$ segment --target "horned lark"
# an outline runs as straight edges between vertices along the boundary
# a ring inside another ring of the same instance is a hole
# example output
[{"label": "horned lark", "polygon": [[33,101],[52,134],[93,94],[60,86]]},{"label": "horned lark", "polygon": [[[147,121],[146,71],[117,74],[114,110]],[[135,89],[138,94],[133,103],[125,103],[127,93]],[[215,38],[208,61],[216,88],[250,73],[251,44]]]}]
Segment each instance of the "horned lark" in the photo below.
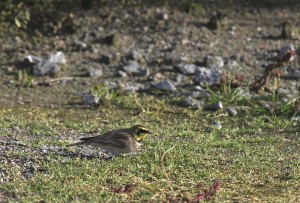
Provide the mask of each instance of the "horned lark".
[{"label": "horned lark", "polygon": [[82,138],[81,137],[80,142],[69,145],[69,146],[88,145],[99,147],[103,150],[107,152],[109,154],[113,156],[116,156],[123,153],[128,153],[136,151],[141,145],[140,141],[143,141],[147,134],[152,134],[149,130],[145,128],[140,125],[135,125],[130,128],[119,129],[107,132],[101,135],[96,136],[92,137]]}]

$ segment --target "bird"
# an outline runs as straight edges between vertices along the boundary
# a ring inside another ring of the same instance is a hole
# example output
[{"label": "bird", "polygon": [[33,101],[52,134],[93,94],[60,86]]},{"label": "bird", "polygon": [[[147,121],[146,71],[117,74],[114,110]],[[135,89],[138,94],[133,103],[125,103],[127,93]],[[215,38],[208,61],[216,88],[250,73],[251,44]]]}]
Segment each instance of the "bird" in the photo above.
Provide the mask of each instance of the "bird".
[{"label": "bird", "polygon": [[113,156],[117,156],[121,154],[130,153],[138,150],[138,148],[142,145],[141,142],[145,139],[147,135],[152,134],[149,130],[141,125],[133,125],[133,126],[129,128],[125,128],[109,131],[103,134],[91,137],[80,138],[80,142],[79,142],[68,145],[69,146],[73,146],[88,145],[96,147],[100,147],[102,150],[106,151],[109,155]]}]

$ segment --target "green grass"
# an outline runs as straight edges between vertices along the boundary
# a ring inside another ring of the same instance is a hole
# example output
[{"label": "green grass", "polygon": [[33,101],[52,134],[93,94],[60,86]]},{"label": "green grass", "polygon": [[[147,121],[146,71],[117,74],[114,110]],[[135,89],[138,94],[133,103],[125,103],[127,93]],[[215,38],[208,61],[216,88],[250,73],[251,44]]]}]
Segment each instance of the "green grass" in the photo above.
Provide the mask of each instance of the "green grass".
[{"label": "green grass", "polygon": [[225,104],[227,105],[240,104],[245,104],[249,103],[249,96],[247,96],[245,92],[246,90],[239,87],[237,88],[232,88],[230,84],[228,85],[222,85],[221,89],[220,87],[220,92],[216,92],[214,91],[208,87],[207,88],[207,89],[211,96],[209,99],[210,101],[210,103],[215,103],[219,101],[221,101]]},{"label": "green grass", "polygon": [[[72,109],[20,108],[1,108],[0,113],[1,136],[14,138],[34,147],[53,145],[64,146],[68,144],[68,136],[79,137],[76,133],[103,132],[111,129],[130,126],[136,123],[144,124],[156,134],[145,141],[142,152],[135,155],[120,156],[111,160],[73,158],[57,155],[45,156],[35,153],[28,153],[13,151],[6,152],[7,156],[17,158],[31,157],[43,170],[26,180],[17,175],[20,171],[17,165],[0,163],[0,168],[7,168],[7,173],[16,174],[12,180],[0,185],[0,199],[18,202],[164,202],[169,195],[174,200],[196,199],[197,194],[209,188],[216,179],[221,181],[221,189],[214,197],[212,201],[217,202],[298,202],[300,195],[300,168],[300,147],[299,130],[294,127],[287,117],[272,115],[247,115],[231,118],[233,117],[218,116],[222,112],[210,113],[210,118],[203,112],[180,108],[172,105],[166,100],[160,100],[154,97],[123,96],[117,103],[107,104],[97,109]],[[207,131],[212,116],[222,124],[223,129]],[[272,121],[273,127],[262,121],[267,116]],[[15,133],[11,128],[16,126],[20,128],[21,134]]]}]

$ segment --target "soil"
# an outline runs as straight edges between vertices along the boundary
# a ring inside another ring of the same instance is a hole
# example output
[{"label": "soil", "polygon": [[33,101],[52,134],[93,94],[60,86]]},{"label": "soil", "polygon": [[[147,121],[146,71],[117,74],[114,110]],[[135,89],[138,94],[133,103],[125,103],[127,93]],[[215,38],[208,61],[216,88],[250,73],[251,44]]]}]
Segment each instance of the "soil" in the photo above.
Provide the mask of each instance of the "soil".
[{"label": "soil", "polygon": [[[0,100],[1,106],[10,105],[53,106],[73,105],[81,99],[82,94],[91,90],[95,85],[107,83],[109,87],[119,88],[121,84],[129,84],[134,86],[140,84],[148,85],[162,78],[174,79],[178,73],[173,68],[180,63],[192,63],[202,65],[206,55],[221,56],[225,63],[222,72],[232,78],[238,75],[244,76],[246,86],[263,73],[265,67],[276,58],[278,50],[285,45],[292,44],[297,50],[299,42],[297,31],[292,37],[282,37],[282,23],[290,21],[295,30],[299,27],[299,7],[289,8],[258,8],[246,7],[222,11],[222,16],[217,22],[215,29],[208,23],[213,14],[213,10],[207,10],[205,15],[194,15],[172,8],[148,6],[107,6],[87,11],[83,10],[75,10],[55,16],[43,16],[43,24],[35,26],[42,21],[37,14],[32,13],[31,22],[18,28],[10,22],[6,22],[7,27],[3,27],[0,39],[1,47],[0,84],[2,98]],[[58,51],[62,51],[66,59],[66,64],[61,66],[62,70],[53,76],[48,75],[42,77],[32,76],[32,65],[25,59],[31,54],[45,59]],[[138,61],[141,67],[147,68],[148,74],[143,77],[130,76],[122,77],[119,72],[131,60]],[[280,85],[291,93],[297,93],[297,85],[295,80],[284,80]],[[103,70],[103,74],[98,77],[90,77],[87,73],[90,68]],[[287,74],[294,73],[298,66],[298,57],[295,62],[289,65]],[[195,85],[188,79],[182,85]],[[169,67],[171,71],[163,71]]]}]

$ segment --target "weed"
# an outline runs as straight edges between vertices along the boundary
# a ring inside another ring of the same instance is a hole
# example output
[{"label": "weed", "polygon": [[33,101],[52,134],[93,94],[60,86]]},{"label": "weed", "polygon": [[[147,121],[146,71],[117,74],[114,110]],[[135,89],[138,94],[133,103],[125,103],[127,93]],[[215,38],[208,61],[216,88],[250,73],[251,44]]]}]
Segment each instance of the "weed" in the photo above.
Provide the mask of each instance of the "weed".
[{"label": "weed", "polygon": [[216,92],[211,89],[212,88],[207,87],[207,89],[210,94],[210,103],[216,103],[217,101],[221,101],[228,105],[236,104],[239,103],[239,104],[244,103],[248,103],[249,99],[249,97],[245,94],[245,90],[240,87],[236,88],[232,88],[231,85],[231,84],[226,85],[224,83],[221,88],[219,93]]},{"label": "weed", "polygon": [[17,80],[19,81],[21,89],[23,87],[28,87],[32,86],[33,81],[33,77],[29,75],[27,70],[23,69],[25,70],[19,70],[18,73]]},{"label": "weed", "polygon": [[121,100],[121,95],[116,91],[118,90],[110,89],[106,86],[108,85],[102,84],[98,84],[91,90],[91,94],[98,96],[102,101],[103,102],[108,102],[113,101],[117,102]]}]

